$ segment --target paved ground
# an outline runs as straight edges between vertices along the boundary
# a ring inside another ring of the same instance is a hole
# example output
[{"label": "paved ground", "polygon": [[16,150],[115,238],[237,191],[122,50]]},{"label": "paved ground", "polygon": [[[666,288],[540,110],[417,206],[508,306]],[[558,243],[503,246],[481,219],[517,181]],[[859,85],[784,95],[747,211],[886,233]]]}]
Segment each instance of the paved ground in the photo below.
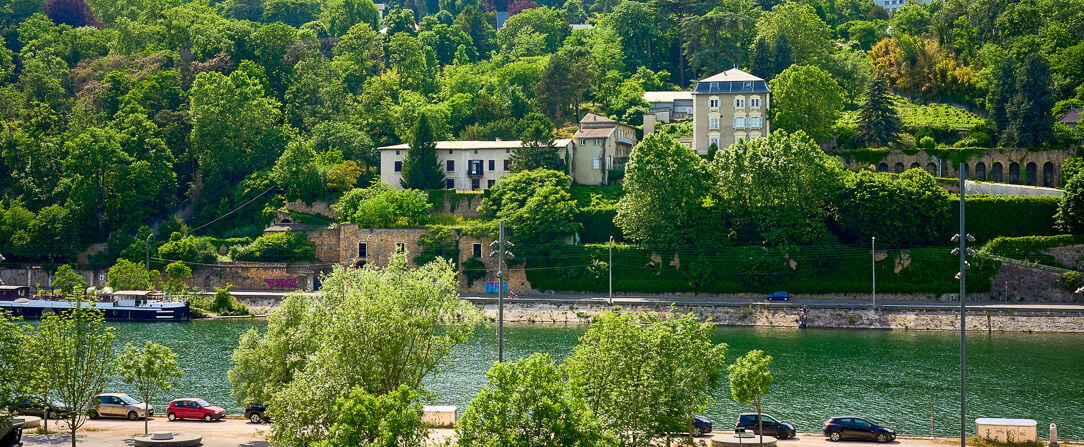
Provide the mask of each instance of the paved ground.
[{"label": "paved ground", "polygon": [[[207,447],[266,447],[265,435],[267,431],[267,425],[256,425],[240,419],[230,419],[208,423],[200,421],[184,421],[168,422],[165,418],[159,417],[150,420],[150,431],[194,433],[204,435],[203,445]],[[143,433],[143,422],[122,420],[90,420],[83,426],[77,439],[79,447],[114,447],[132,445],[130,437]],[[880,445],[873,442],[853,442],[832,443],[818,433],[806,433],[792,439],[778,441],[778,447],[874,447]],[[25,447],[60,447],[70,445],[70,438],[62,433],[46,435],[27,433],[23,439]],[[958,445],[958,439],[901,438],[886,445],[890,447],[942,447]],[[432,430],[431,441],[438,442],[453,435],[451,429]],[[710,436],[697,438],[699,444],[709,445]],[[56,425],[50,422],[50,429],[63,428],[63,423]]]}]

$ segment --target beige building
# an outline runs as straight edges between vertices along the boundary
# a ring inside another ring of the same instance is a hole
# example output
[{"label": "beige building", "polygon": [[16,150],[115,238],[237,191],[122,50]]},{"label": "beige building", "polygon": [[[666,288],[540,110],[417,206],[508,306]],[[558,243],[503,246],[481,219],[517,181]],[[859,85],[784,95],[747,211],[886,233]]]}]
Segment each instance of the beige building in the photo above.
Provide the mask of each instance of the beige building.
[{"label": "beige building", "polygon": [[[436,147],[438,162],[446,174],[445,185],[446,189],[467,190],[478,190],[490,188],[503,176],[511,173],[511,153],[522,146],[522,142],[518,140],[509,141],[438,141]],[[381,179],[385,184],[401,190],[402,166],[409,149],[408,143],[377,148],[380,152]],[[559,167],[569,173],[568,164],[564,162],[566,156],[571,156],[574,152],[572,140],[555,140],[556,151],[561,162]]]},{"label": "beige building", "polygon": [[635,128],[595,114],[589,113],[581,119],[579,128],[573,137],[574,148],[571,166],[571,175],[576,183],[587,185],[600,185],[609,183],[609,170],[614,169],[623,169],[637,141]]},{"label": "beige building", "polygon": [[770,106],[770,91],[765,80],[738,69],[732,69],[700,80],[692,92],[694,106],[693,147],[698,153],[705,154],[713,143],[719,148],[725,148],[740,140],[751,140],[767,135],[770,131],[767,115],[767,111]]},{"label": "beige building", "polygon": [[650,104],[650,113],[654,115],[656,121],[663,123],[668,123],[677,120],[683,120],[693,116],[693,96],[691,91],[648,91],[644,93],[644,100]]}]

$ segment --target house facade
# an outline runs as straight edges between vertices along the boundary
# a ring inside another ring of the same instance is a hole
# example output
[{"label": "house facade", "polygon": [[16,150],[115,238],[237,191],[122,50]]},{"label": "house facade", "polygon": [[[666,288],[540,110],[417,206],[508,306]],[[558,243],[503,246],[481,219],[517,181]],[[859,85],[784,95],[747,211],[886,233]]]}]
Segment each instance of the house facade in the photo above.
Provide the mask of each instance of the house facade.
[{"label": "house facade", "polygon": [[[522,146],[522,142],[518,140],[508,141],[440,141],[436,143],[438,163],[446,171],[445,188],[459,190],[482,190],[492,187],[502,176],[511,174],[511,153]],[[382,181],[393,188],[401,189],[402,169],[403,164],[409,150],[409,144],[400,144],[377,148],[380,152],[380,173]],[[573,154],[572,140],[555,140],[556,151],[561,162],[561,168],[567,172],[569,168],[564,161],[565,157]]]},{"label": "house facade", "polygon": [[579,128],[572,138],[574,148],[571,166],[571,175],[576,183],[586,185],[603,185],[609,183],[610,169],[624,169],[633,148],[637,143],[636,128],[596,114],[589,113],[581,119]]},{"label": "house facade", "polygon": [[650,104],[650,113],[655,115],[655,120],[661,123],[668,123],[673,121],[686,119],[693,116],[694,108],[692,91],[649,91],[644,93],[644,100]]},{"label": "house facade", "polygon": [[701,154],[706,154],[713,143],[718,148],[725,148],[740,140],[752,140],[766,135],[771,131],[766,112],[770,106],[770,91],[765,80],[738,69],[732,69],[698,81],[693,91],[694,116],[692,148]]}]

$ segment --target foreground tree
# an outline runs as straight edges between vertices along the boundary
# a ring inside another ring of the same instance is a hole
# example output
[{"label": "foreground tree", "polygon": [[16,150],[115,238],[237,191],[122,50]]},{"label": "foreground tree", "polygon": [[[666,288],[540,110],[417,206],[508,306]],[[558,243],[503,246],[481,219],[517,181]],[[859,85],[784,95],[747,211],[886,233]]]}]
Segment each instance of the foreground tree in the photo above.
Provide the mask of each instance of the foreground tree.
[{"label": "foreground tree", "polygon": [[713,324],[701,322],[691,314],[662,319],[653,314],[611,312],[600,316],[582,338],[564,365],[573,394],[584,400],[610,430],[618,435],[621,445],[628,447],[653,445],[654,440],[671,433],[687,431],[692,414],[703,410],[712,399],[711,392],[722,378],[727,344],[712,344]]},{"label": "foreground tree", "polygon": [[763,396],[767,394],[772,382],[772,376],[769,368],[773,357],[765,355],[762,350],[754,350],[741,357],[732,365],[728,367],[731,395],[737,401],[745,405],[754,405],[757,412],[758,428],[760,435],[760,444],[763,445],[763,427],[761,403]]},{"label": "foreground tree", "polygon": [[941,238],[951,210],[951,198],[948,192],[937,185],[932,175],[918,168],[908,170],[894,178],[890,174],[861,171],[847,177],[833,202],[837,210],[836,221],[840,238],[849,243],[868,243],[871,237],[877,237],[877,242],[886,246],[899,245],[925,245],[934,243]]},{"label": "foreground tree", "polygon": [[482,213],[493,218],[506,220],[512,230],[515,240],[530,244],[544,244],[556,241],[579,230],[581,226],[575,221],[578,211],[575,200],[571,197],[569,189],[571,178],[564,173],[545,169],[519,172],[507,177],[488,190],[479,208]]},{"label": "foreground tree", "polygon": [[69,406],[65,419],[70,432],[71,446],[76,447],[76,433],[86,421],[92,397],[101,392],[113,372],[112,367],[113,350],[112,343],[114,335],[111,327],[105,327],[103,312],[75,299],[78,305],[73,309],[58,315],[45,316],[39,326],[37,335],[40,349],[44,349],[42,363],[49,365],[39,371],[45,375],[46,381],[55,391],[55,397]]},{"label": "foreground tree", "polygon": [[438,162],[436,152],[436,140],[433,129],[426,114],[422,113],[418,115],[409,149],[402,165],[402,177],[400,183],[403,188],[412,189],[439,189],[444,188],[445,172]]},{"label": "foreground tree", "polygon": [[803,130],[816,141],[825,141],[831,137],[832,127],[838,119],[842,106],[842,91],[835,79],[823,69],[809,65],[795,65],[784,70],[769,82],[772,93],[773,107],[769,110],[772,125],[778,129],[793,132]]},{"label": "foreground tree", "polygon": [[[32,336],[29,325],[19,323],[18,319],[5,310],[0,310],[0,409],[9,409],[13,407],[17,399],[28,394],[35,360],[32,355],[35,350],[27,348],[32,346]],[[4,420],[0,417],[0,427],[4,424]]]},{"label": "foreground tree", "polygon": [[[137,389],[144,403],[148,404],[161,392],[166,392],[172,389],[178,379],[183,376],[183,372],[177,364],[176,355],[170,348],[147,340],[142,348],[128,344],[116,360],[117,368],[124,381]],[[148,433],[149,417],[145,417],[145,434]]]},{"label": "foreground tree", "polygon": [[866,100],[859,108],[857,134],[870,147],[882,147],[897,142],[902,129],[899,115],[892,103],[892,98],[888,91],[886,82],[881,77],[872,77],[866,87]]},{"label": "foreground tree", "polygon": [[1065,187],[1065,193],[1062,197],[1055,215],[1055,223],[1057,228],[1066,233],[1076,234],[1084,231],[1084,176],[1080,175],[1076,175],[1069,180]]},{"label": "foreground tree", "polygon": [[348,396],[337,401],[335,411],[341,418],[331,427],[329,439],[312,444],[316,447],[395,446],[406,446],[423,445],[428,433],[428,428],[422,420],[422,405],[417,391],[401,384],[398,389],[382,395],[374,395],[359,389],[353,390]]},{"label": "foreground tree", "polygon": [[[228,374],[238,402],[275,402],[270,415],[277,421],[271,428],[271,442],[276,445],[306,445],[328,437],[336,423],[343,422],[344,414],[334,411],[337,402],[356,390],[378,397],[406,387],[420,391],[424,378],[438,368],[454,346],[466,340],[480,321],[479,310],[458,298],[456,272],[450,261],[438,259],[415,269],[407,266],[406,254],[395,254],[386,268],[368,264],[363,269],[337,268],[323,279],[323,294],[318,297],[291,296],[270,316],[265,336],[252,331],[242,336],[240,345],[233,355],[235,366]],[[359,432],[377,430],[373,427],[353,427]],[[377,424],[380,418],[366,419]]]},{"label": "foreground tree", "polygon": [[147,290],[151,288],[152,279],[150,273],[145,269],[143,265],[121,258],[109,269],[107,285],[115,290]]},{"label": "foreground tree", "polygon": [[643,243],[670,246],[678,244],[692,237],[687,233],[695,216],[702,207],[703,200],[709,188],[710,177],[703,161],[695,152],[663,133],[655,133],[645,137],[632,153],[626,166],[624,195],[617,204],[617,215],[614,222],[629,239]]},{"label": "foreground tree", "polygon": [[548,354],[536,353],[518,361],[495,364],[487,373],[488,384],[473,398],[456,426],[458,445],[462,447],[492,447],[505,446],[538,447],[560,446],[569,447],[600,447],[613,443],[612,434],[606,432],[597,418],[582,400],[570,394],[563,373]]}]

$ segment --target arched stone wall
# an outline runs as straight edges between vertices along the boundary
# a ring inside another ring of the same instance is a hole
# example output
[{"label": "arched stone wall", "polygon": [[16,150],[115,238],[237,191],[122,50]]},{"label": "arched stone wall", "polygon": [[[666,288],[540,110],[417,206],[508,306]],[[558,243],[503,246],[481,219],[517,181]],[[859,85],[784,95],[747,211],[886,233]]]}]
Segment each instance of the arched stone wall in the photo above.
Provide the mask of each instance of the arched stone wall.
[{"label": "arched stone wall", "polygon": [[[1001,148],[982,151],[967,151],[976,155],[962,161],[968,165],[968,179],[1020,184],[1028,184],[1028,165],[1032,165],[1034,170],[1031,184],[1043,186],[1060,187],[1064,184],[1061,177],[1061,167],[1065,160],[1073,155],[1072,150],[1053,150],[1031,151],[1024,149],[1007,149]],[[936,177],[953,178],[958,176],[958,165],[947,157],[938,157],[944,153],[951,153],[951,150],[925,152],[921,150],[909,155],[900,150],[891,150],[879,160],[874,161],[867,158],[860,162],[843,151],[837,154],[850,169],[874,169],[881,172],[895,172],[899,166],[922,167]]]}]

